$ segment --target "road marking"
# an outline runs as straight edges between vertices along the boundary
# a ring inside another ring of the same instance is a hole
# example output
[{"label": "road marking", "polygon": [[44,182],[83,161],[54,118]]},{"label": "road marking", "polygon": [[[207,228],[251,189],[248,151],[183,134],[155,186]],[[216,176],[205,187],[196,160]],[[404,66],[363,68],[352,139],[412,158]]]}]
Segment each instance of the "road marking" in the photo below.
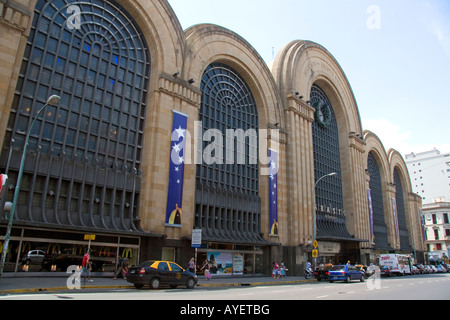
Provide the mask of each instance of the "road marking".
[{"label": "road marking", "polygon": [[303,288],[299,291],[304,291],[311,290],[314,288]]},{"label": "road marking", "polygon": [[21,298],[25,298],[25,299],[29,297],[41,297],[44,295],[40,294],[29,294],[25,295],[10,295],[0,296],[0,299],[8,299]]},{"label": "road marking", "polygon": [[329,295],[323,295],[325,296],[319,296],[315,298],[317,299],[321,299],[329,297]]}]

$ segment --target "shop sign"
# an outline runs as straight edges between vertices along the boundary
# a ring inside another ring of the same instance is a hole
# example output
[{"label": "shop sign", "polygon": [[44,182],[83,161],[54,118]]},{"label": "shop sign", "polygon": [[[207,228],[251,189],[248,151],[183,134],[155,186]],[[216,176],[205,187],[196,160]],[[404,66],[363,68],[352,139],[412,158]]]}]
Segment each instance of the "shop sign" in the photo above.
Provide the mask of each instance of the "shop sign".
[{"label": "shop sign", "polygon": [[242,254],[234,254],[233,257],[233,274],[238,275],[242,275],[244,272],[244,258]]},{"label": "shop sign", "polygon": [[330,254],[336,254],[340,253],[341,247],[340,248],[340,243],[328,242],[320,242],[318,248],[319,246],[319,250],[323,255]]},{"label": "shop sign", "polygon": [[194,229],[192,230],[192,234],[191,247],[194,248],[201,248],[202,242],[202,229]]},{"label": "shop sign", "polygon": [[84,240],[95,241],[96,236],[95,235],[85,234],[84,236]]}]

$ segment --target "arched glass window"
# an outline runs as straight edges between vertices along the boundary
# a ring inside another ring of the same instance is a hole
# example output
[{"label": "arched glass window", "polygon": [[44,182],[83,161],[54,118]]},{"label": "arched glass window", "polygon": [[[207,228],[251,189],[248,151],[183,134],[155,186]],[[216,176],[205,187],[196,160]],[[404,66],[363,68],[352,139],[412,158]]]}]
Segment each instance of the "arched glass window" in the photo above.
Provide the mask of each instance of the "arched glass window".
[{"label": "arched glass window", "polygon": [[341,175],[341,168],[338,126],[333,108],[325,92],[318,85],[313,85],[311,89],[311,105],[316,109],[315,116],[315,120],[312,127],[313,133],[314,164],[315,176],[315,182],[324,176],[334,172],[338,173],[338,176],[329,177],[320,181],[315,190],[316,194],[317,230],[317,239],[342,240],[353,240],[346,228]]},{"label": "arched glass window", "polygon": [[396,201],[397,213],[399,232],[400,242],[400,246],[401,250],[412,251],[412,248],[410,244],[409,238],[409,234],[407,226],[406,216],[404,202],[403,192],[403,188],[400,176],[396,168],[394,171],[394,182],[396,189]]},{"label": "arched glass window", "polygon": [[148,46],[139,28],[131,16],[116,1],[91,0],[81,1],[59,0],[50,1],[38,0],[35,9],[33,21],[26,47],[12,108],[2,155],[2,165],[8,169],[12,178],[17,174],[18,162],[28,129],[34,117],[50,95],[56,94],[62,97],[58,106],[47,108],[45,114],[36,123],[31,133],[24,179],[30,183],[22,183],[22,192],[17,215],[20,220],[105,229],[124,230],[136,229],[135,223],[138,218],[142,149],[150,66]]},{"label": "arched glass window", "polygon": [[372,204],[373,216],[374,234],[376,249],[385,250],[390,250],[391,248],[388,242],[387,226],[386,225],[384,213],[383,194],[381,178],[379,166],[373,154],[369,152],[368,159],[368,172],[370,175],[370,185]]},{"label": "arched glass window", "polygon": [[[240,243],[261,241],[260,232],[260,221],[259,172],[257,160],[258,148],[257,132],[258,128],[258,114],[256,104],[252,93],[245,81],[232,67],[219,63],[210,64],[204,73],[201,84],[202,98],[199,118],[202,124],[203,134],[213,134],[211,141],[203,141],[203,150],[215,150],[211,152],[211,156],[217,156],[217,161],[211,164],[204,156],[202,164],[197,165],[196,203],[195,226],[203,229],[205,239],[210,241]],[[234,135],[239,130],[244,134],[241,140]],[[233,134],[233,141],[227,140],[227,131]]]}]

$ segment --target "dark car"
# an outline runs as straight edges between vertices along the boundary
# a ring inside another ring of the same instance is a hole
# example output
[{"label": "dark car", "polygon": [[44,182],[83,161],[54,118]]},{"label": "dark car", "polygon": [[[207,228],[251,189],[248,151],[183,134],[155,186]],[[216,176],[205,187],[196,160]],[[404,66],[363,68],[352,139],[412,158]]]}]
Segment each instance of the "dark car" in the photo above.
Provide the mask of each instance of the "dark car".
[{"label": "dark car", "polygon": [[179,285],[184,285],[189,289],[193,289],[197,283],[198,280],[195,274],[182,268],[177,263],[166,261],[148,261],[139,266],[130,268],[126,277],[127,281],[133,284],[138,289],[142,288],[146,285],[149,285],[151,289],[158,289],[162,285],[168,285],[172,288],[175,288]]},{"label": "dark car", "polygon": [[328,265],[321,266],[315,270],[314,275],[315,277],[319,282],[323,280],[327,280],[328,278],[328,271],[334,266],[331,264],[326,264]]},{"label": "dark car", "polygon": [[353,280],[358,280],[362,282],[365,280],[364,273],[356,268],[355,266],[349,265],[337,265],[332,267],[328,273],[328,279],[331,284],[335,281],[344,281],[348,283],[352,281]]},{"label": "dark car", "polygon": [[380,270],[382,276],[390,277],[394,275],[391,271],[391,267],[386,266],[382,266],[381,265]]}]

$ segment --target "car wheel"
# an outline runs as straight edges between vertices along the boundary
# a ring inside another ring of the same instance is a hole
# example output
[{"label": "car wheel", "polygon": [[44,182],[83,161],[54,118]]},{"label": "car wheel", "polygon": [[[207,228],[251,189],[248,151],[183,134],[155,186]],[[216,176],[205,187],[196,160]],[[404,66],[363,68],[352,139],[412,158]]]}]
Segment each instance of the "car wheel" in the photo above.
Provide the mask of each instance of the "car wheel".
[{"label": "car wheel", "polygon": [[153,278],[150,282],[150,288],[154,290],[158,289],[160,285],[160,281],[159,278]]},{"label": "car wheel", "polygon": [[351,277],[348,275],[346,278],[346,283],[350,283],[351,281]]},{"label": "car wheel", "polygon": [[362,276],[360,281],[363,282],[365,281],[365,279],[364,275]]},{"label": "car wheel", "polygon": [[195,286],[195,280],[193,278],[189,278],[186,282],[186,285],[187,289],[193,289]]},{"label": "car wheel", "polygon": [[333,280],[329,280],[329,283],[333,283],[334,281]]}]

